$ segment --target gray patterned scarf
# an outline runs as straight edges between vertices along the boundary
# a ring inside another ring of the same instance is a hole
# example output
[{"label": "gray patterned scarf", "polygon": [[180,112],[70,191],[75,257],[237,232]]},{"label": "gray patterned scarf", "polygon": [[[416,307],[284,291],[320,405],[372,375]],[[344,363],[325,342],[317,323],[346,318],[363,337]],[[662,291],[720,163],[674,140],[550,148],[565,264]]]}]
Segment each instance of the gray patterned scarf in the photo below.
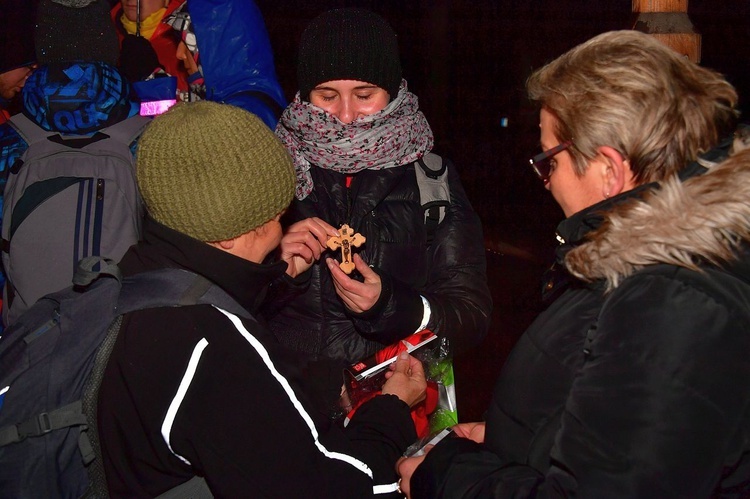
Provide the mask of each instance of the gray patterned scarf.
[{"label": "gray patterned scarf", "polygon": [[385,108],[377,113],[359,118],[349,124],[345,124],[320,108],[300,99],[299,93],[283,113],[275,131],[293,158],[297,178],[296,197],[301,200],[308,196],[314,187],[309,170],[311,165],[347,174],[351,174],[368,169],[376,170],[390,168],[414,162],[432,149],[434,140],[432,131],[423,113],[419,110],[417,97],[407,90],[406,80],[402,80],[398,95]]}]

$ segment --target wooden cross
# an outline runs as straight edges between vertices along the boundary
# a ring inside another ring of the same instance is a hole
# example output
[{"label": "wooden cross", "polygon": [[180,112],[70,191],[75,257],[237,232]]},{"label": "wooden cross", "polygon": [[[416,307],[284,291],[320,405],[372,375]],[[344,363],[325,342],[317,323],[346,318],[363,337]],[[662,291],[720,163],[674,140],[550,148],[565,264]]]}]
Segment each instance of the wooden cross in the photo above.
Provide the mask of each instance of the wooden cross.
[{"label": "wooden cross", "polygon": [[333,236],[328,239],[326,244],[331,250],[335,250],[341,247],[342,256],[342,260],[339,265],[346,274],[350,274],[355,267],[352,257],[352,247],[360,247],[366,240],[366,238],[352,229],[347,224],[343,224],[339,230],[340,236]]}]

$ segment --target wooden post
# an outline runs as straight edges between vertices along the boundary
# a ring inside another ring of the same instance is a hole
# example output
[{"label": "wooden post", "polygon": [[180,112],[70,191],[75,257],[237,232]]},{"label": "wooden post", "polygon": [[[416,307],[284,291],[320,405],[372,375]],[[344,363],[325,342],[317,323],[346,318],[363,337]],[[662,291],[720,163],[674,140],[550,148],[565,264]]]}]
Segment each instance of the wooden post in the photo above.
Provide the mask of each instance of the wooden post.
[{"label": "wooden post", "polygon": [[699,63],[701,54],[701,35],[697,33],[687,14],[688,6],[688,0],[632,0],[632,9],[637,15],[633,29],[644,32],[653,36],[668,46],[687,57],[695,63]]}]

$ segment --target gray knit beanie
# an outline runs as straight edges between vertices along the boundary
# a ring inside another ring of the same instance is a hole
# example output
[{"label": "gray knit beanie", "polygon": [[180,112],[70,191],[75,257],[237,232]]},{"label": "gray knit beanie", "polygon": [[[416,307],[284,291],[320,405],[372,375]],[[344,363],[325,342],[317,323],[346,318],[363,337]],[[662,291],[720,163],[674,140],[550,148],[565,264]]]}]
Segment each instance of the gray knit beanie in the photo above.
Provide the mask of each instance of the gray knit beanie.
[{"label": "gray knit beanie", "polygon": [[36,57],[39,64],[82,62],[103,62],[113,66],[117,64],[119,56],[119,43],[114,25],[110,16],[108,0],[40,0],[37,11],[35,35]]},{"label": "gray knit beanie", "polygon": [[392,99],[397,95],[401,81],[402,74],[397,37],[391,26],[380,16],[371,11],[355,8],[329,10],[312,20],[301,36],[298,58],[298,82],[301,98],[308,101],[310,91],[321,83],[334,80],[355,80],[364,81],[378,86],[386,90]]},{"label": "gray knit beanie", "polygon": [[137,178],[148,212],[157,222],[201,241],[210,242],[228,240],[257,228],[288,207],[295,190],[295,176],[290,156],[271,130],[256,116],[240,108],[208,101],[175,105],[150,123],[139,140],[137,155]]}]

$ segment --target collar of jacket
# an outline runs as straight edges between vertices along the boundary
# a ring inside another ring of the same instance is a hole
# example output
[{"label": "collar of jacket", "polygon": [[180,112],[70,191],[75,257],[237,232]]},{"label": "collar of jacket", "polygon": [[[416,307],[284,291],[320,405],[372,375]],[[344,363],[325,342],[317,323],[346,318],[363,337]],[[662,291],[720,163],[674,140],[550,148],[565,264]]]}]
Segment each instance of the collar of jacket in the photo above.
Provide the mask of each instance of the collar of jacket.
[{"label": "collar of jacket", "polygon": [[616,288],[623,279],[645,267],[658,264],[666,264],[697,271],[704,265],[720,267],[735,273],[746,266],[741,262],[748,256],[744,250],[750,241],[750,177],[750,151],[734,152],[723,162],[715,162],[701,175],[701,169],[695,168],[695,175],[684,180],[673,177],[659,183],[659,188],[641,191],[639,198],[627,203],[619,203],[606,210],[598,209],[604,216],[595,232],[589,234],[585,241],[565,254],[565,265],[572,275],[587,282],[605,280],[607,289]]},{"label": "collar of jacket", "polygon": [[635,199],[641,199],[645,193],[659,186],[656,182],[642,185],[613,197],[604,200],[580,211],[563,220],[557,227],[556,235],[559,245],[556,251],[556,262],[562,263],[568,251],[583,243],[588,235],[600,227],[605,219],[607,213],[615,207]]},{"label": "collar of jacket", "polygon": [[[641,199],[646,192],[659,188],[659,182],[651,182],[637,187],[584,209],[565,219],[557,225],[556,237],[560,245],[556,253],[558,263],[563,263],[565,255],[571,249],[583,243],[587,235],[600,227],[607,213],[613,208],[633,199]],[[705,165],[717,164],[727,158],[732,142],[732,138],[728,137],[715,147],[700,156],[699,160],[691,162],[680,171],[678,175],[681,182],[696,176],[702,175],[708,171]]]},{"label": "collar of jacket", "polygon": [[559,244],[555,251],[555,261],[545,272],[542,279],[541,295],[543,303],[548,304],[554,301],[567,289],[572,285],[583,285],[578,279],[572,277],[565,266],[565,256],[574,248],[585,242],[587,236],[599,228],[605,219],[606,213],[614,207],[633,199],[641,197],[644,192],[657,186],[656,182],[641,186],[595,204],[576,213],[565,219],[557,226],[556,237]]},{"label": "collar of jacket", "polygon": [[[601,227],[610,211],[631,201],[642,199],[645,194],[659,188],[659,183],[653,182],[642,185],[613,197],[602,201],[576,213],[562,221],[557,227],[556,237],[559,244],[555,251],[555,262],[544,274],[542,282],[542,298],[544,303],[549,303],[554,300],[577,279],[572,277],[568,271],[565,262],[566,256],[570,251],[586,242],[588,236]],[[700,156],[710,162],[714,162],[726,159],[731,140],[723,141],[719,146]],[[681,181],[703,174],[708,170],[698,161],[693,161],[680,171],[679,176]]]},{"label": "collar of jacket", "polygon": [[271,282],[283,276],[287,265],[283,261],[270,264],[258,264],[235,256],[169,228],[148,217],[144,220],[142,240],[128,251],[119,264],[125,276],[136,273],[165,267],[186,269],[201,275],[218,285],[233,297],[241,305],[252,313],[256,313],[265,296]]}]

